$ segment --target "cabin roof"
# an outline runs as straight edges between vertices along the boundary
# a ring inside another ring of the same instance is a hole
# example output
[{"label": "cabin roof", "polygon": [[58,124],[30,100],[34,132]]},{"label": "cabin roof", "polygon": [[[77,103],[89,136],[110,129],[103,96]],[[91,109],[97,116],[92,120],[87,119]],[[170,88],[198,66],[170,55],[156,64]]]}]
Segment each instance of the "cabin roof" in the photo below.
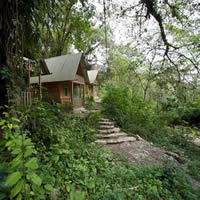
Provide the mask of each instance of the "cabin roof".
[{"label": "cabin roof", "polygon": [[[51,74],[49,75],[45,75],[41,77],[41,81],[44,82],[48,82],[67,81],[71,81],[76,80],[76,74],[82,57],[82,53],[80,53],[76,54],[66,55],[54,57],[46,59],[44,59],[44,61],[46,64]],[[31,83],[38,83],[38,77],[31,77]]]},{"label": "cabin roof", "polygon": [[98,70],[89,70],[87,71],[89,83],[91,84],[95,83],[98,73]]}]

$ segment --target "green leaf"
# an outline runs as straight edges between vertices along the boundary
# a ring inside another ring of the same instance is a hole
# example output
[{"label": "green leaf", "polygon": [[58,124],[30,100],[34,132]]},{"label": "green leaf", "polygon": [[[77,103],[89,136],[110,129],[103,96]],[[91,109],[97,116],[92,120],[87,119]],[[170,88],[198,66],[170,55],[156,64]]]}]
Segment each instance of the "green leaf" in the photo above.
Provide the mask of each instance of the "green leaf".
[{"label": "green leaf", "polygon": [[7,120],[1,120],[0,122],[0,126],[4,125],[6,121]]},{"label": "green leaf", "polygon": [[15,172],[13,173],[7,177],[5,184],[7,186],[12,186],[16,184],[20,179],[22,177],[22,173],[20,172]]},{"label": "green leaf", "polygon": [[4,129],[8,127],[4,125],[4,126],[1,127],[1,129]]},{"label": "green leaf", "polygon": [[17,147],[10,153],[15,154],[19,154],[21,152],[21,148]]},{"label": "green leaf", "polygon": [[16,199],[17,200],[22,200],[22,196],[23,195],[19,194]]},{"label": "green leaf", "polygon": [[5,112],[3,112],[4,116],[8,118],[9,118],[9,113]]},{"label": "green leaf", "polygon": [[32,156],[32,154],[34,151],[33,147],[27,147],[25,152],[24,155],[25,158],[29,157],[31,154]]},{"label": "green leaf", "polygon": [[23,180],[19,181],[15,187],[11,190],[10,197],[11,198],[15,197],[22,189],[23,187]]},{"label": "green leaf", "polygon": [[39,186],[40,186],[42,182],[40,177],[36,174],[34,173],[32,173],[28,175],[28,179],[30,180],[35,184]]},{"label": "green leaf", "polygon": [[51,191],[52,191],[53,187],[52,185],[48,184],[44,186],[46,190]]},{"label": "green leaf", "polygon": [[32,158],[25,164],[25,168],[26,167],[30,169],[37,169],[38,168],[37,159],[38,158]]},{"label": "green leaf", "polygon": [[33,144],[30,139],[26,139],[24,142],[24,145],[27,146],[33,146]]},{"label": "green leaf", "polygon": [[10,162],[9,165],[11,165],[12,168],[14,168],[18,166],[23,163],[22,158],[22,154],[20,154]]},{"label": "green leaf", "polygon": [[12,129],[13,128],[13,124],[9,124],[7,125],[9,129]]},{"label": "green leaf", "polygon": [[59,158],[59,156],[58,155],[54,155],[52,158],[52,160],[54,160],[56,164],[58,162]]},{"label": "green leaf", "polygon": [[14,117],[12,117],[11,120],[13,121],[20,122],[20,120],[18,118]]},{"label": "green leaf", "polygon": [[70,192],[71,190],[71,189],[70,185],[67,185],[66,188],[67,192]]},{"label": "green leaf", "polygon": [[11,140],[7,142],[6,145],[8,147],[10,147],[14,145],[15,144],[13,140]]}]

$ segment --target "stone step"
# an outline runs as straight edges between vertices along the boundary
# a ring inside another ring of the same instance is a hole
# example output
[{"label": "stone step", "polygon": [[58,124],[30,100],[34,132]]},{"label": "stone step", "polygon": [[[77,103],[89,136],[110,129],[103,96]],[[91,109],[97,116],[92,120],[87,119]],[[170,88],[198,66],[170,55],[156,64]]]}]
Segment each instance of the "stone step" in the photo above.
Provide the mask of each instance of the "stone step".
[{"label": "stone step", "polygon": [[98,139],[94,142],[96,143],[101,144],[116,144],[126,142],[131,142],[136,141],[136,138],[132,137],[117,137],[119,138],[115,138],[103,139]]},{"label": "stone step", "polygon": [[99,129],[102,130],[113,129],[114,127],[114,125],[100,125]]},{"label": "stone step", "polygon": [[115,133],[109,134],[99,134],[96,136],[100,139],[107,138],[116,138],[122,136],[127,136],[127,134],[123,132],[119,133]]},{"label": "stone step", "polygon": [[114,128],[112,129],[102,130],[98,130],[99,134],[105,134],[118,133],[120,132],[120,129],[118,128]]},{"label": "stone step", "polygon": [[110,120],[105,118],[103,118],[99,121],[106,122],[104,121],[109,122],[110,122]]},{"label": "stone step", "polygon": [[102,125],[114,125],[114,122],[108,121],[100,121],[99,124]]}]

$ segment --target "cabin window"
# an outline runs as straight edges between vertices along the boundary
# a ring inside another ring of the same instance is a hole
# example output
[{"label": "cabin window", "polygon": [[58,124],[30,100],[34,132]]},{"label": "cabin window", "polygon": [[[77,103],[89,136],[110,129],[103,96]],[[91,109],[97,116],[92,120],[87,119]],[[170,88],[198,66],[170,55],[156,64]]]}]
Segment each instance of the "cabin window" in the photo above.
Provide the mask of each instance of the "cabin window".
[{"label": "cabin window", "polygon": [[68,96],[68,89],[66,88],[64,88],[64,95],[67,96]]}]

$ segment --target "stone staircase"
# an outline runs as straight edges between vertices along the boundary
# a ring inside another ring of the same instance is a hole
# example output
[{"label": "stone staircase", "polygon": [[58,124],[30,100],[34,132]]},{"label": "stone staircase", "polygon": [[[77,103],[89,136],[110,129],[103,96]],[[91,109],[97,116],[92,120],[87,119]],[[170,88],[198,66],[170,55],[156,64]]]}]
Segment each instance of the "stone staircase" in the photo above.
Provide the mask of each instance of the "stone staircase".
[{"label": "stone staircase", "polygon": [[120,130],[120,128],[116,128],[114,124],[111,120],[103,118],[102,118],[99,123],[100,126],[99,131],[98,138],[95,142],[95,143],[104,144],[116,144],[126,142],[131,142],[136,141],[136,139],[135,137],[131,137],[127,135],[128,134]]}]

